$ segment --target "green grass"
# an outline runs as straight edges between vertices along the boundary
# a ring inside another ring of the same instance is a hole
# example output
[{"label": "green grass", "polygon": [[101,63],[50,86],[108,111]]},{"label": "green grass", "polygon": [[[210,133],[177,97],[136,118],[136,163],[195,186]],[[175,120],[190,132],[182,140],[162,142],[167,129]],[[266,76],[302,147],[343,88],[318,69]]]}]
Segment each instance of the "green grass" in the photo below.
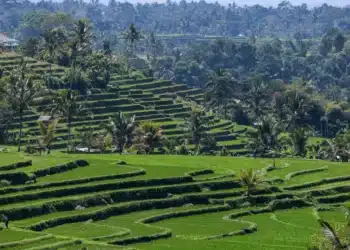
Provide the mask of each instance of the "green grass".
[{"label": "green grass", "polygon": [[[130,206],[137,203],[138,198],[134,198],[125,202],[115,202],[109,205],[89,204],[81,212],[68,207],[58,211],[53,208],[45,214],[39,213],[28,214],[27,218],[10,222],[10,229],[0,231],[0,243],[19,241],[38,237],[49,234],[55,235],[56,239],[45,239],[40,242],[34,242],[19,246],[14,249],[26,249],[74,239],[82,239],[84,243],[78,246],[65,247],[61,249],[81,249],[84,245],[90,249],[117,249],[118,247],[106,244],[106,242],[129,239],[134,237],[154,235],[169,230],[173,233],[170,238],[154,240],[147,243],[132,244],[129,246],[140,250],[157,249],[181,249],[191,250],[234,249],[242,250],[249,249],[305,249],[309,243],[311,236],[319,233],[319,228],[311,207],[281,210],[260,214],[253,214],[232,220],[227,219],[227,215],[244,210],[262,208],[248,205],[244,208],[233,208],[227,211],[184,216],[163,220],[149,224],[141,224],[140,220],[146,218],[167,213],[214,207],[214,204],[197,204],[186,206],[180,204],[143,210],[137,209],[124,214],[112,214],[93,221],[72,221],[56,226],[52,226],[39,233],[22,229],[43,221],[75,216],[100,213],[109,207]],[[175,199],[185,196],[195,195],[205,197],[209,195],[222,202],[240,198],[244,188],[228,188],[224,186],[208,190],[206,178],[218,177],[235,172],[236,176],[215,180],[215,183],[236,180],[240,170],[245,168],[261,169],[272,165],[272,159],[236,157],[188,156],[154,155],[80,154],[76,155],[53,152],[51,156],[27,156],[14,152],[16,148],[10,148],[10,153],[0,153],[0,157],[4,162],[9,163],[33,159],[33,165],[30,170],[43,168],[79,159],[89,160],[89,166],[39,178],[37,185],[84,178],[111,175],[145,169],[146,175],[127,178],[96,181],[89,183],[42,188],[33,190],[13,192],[2,197],[10,197],[61,190],[73,190],[79,187],[115,183],[123,181],[183,176],[190,171],[206,169],[213,169],[214,173],[195,177],[193,181],[202,186],[202,190],[190,190],[175,194],[170,198],[148,198],[153,201]],[[348,175],[350,164],[315,160],[289,159],[276,159],[277,169],[267,173],[262,179],[271,179],[276,178],[285,179],[284,183],[272,185],[280,187],[305,183],[331,177]],[[32,213],[28,208],[37,205],[47,204],[53,201],[69,202],[74,200],[76,204],[88,197],[115,192],[126,192],[132,190],[144,190],[168,185],[157,185],[146,187],[134,187],[90,192],[78,194],[72,193],[63,197],[41,196],[29,200],[0,205],[0,211],[19,209]],[[206,237],[230,233],[248,227],[252,223],[257,224],[257,231],[248,235],[227,237],[211,240],[205,240]],[[319,212],[320,216],[334,225],[344,222],[344,215],[340,208],[333,211]],[[283,191],[287,193],[301,194],[308,191],[349,186],[349,181],[334,183],[293,191]],[[289,173],[311,169],[320,168],[328,165],[327,171],[300,175],[287,180],[285,178]],[[117,166],[117,160],[124,160],[128,165]],[[96,242],[93,238],[108,236]],[[264,189],[268,185],[262,184],[259,188]],[[175,187],[184,184],[171,184]]]},{"label": "green grass", "polygon": [[42,236],[42,234],[40,234],[33,232],[23,231],[8,229],[2,229],[0,232],[0,243],[5,243],[19,241],[23,240],[28,239],[34,238]]},{"label": "green grass", "polygon": [[91,238],[101,236],[114,234],[119,233],[125,231],[121,228],[113,226],[106,226],[100,225],[92,222],[86,221],[88,222],[78,223],[72,223],[46,230],[46,232],[57,235],[73,237],[90,239]]}]

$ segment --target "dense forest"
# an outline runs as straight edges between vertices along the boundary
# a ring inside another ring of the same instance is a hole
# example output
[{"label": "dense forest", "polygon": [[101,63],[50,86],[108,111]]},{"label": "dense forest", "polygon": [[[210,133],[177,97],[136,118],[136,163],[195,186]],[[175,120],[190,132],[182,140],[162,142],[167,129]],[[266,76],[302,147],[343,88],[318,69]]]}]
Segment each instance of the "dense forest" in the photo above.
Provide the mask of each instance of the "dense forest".
[{"label": "dense forest", "polygon": [[[256,126],[256,133],[249,135],[252,139],[251,148],[260,151],[271,150],[284,133],[292,135],[287,143],[293,147],[299,156],[305,156],[306,141],[310,135],[331,138],[339,135],[338,140],[343,141],[342,133],[349,121],[350,47],[348,32],[350,21],[349,8],[337,8],[326,5],[310,10],[306,5],[293,6],[288,2],[282,2],[278,8],[223,6],[203,2],[174,2],[134,5],[110,1],[108,7],[96,1],[89,3],[74,1],[65,1],[61,3],[43,2],[36,3],[12,1],[4,3],[5,9],[2,13],[2,29],[14,35],[21,43],[16,52],[24,56],[49,63],[49,68],[41,77],[40,91],[31,88],[31,101],[38,99],[35,94],[44,91],[44,102],[52,101],[51,95],[58,95],[56,100],[65,101],[74,105],[79,95],[86,96],[120,88],[117,81],[112,79],[112,75],[123,76],[140,82],[152,79],[179,84],[184,84],[205,96],[196,100],[186,96],[179,101],[176,93],[167,93],[165,97],[175,101],[199,104],[202,111],[194,111],[188,118],[188,126],[193,133],[190,137],[193,144],[200,145],[208,127],[203,124],[207,116],[213,115],[218,119],[228,120],[241,125]],[[25,83],[28,72],[24,66],[12,72],[0,67],[2,92],[8,94],[2,116],[6,124],[3,134],[11,122],[7,120],[6,109],[14,116],[20,114],[17,103],[11,108],[12,94],[16,95],[16,89],[7,89],[16,82]],[[64,74],[57,78],[53,71],[62,66]],[[28,107],[29,101],[21,100],[23,105],[21,112]],[[207,137],[206,144],[216,144],[215,139]],[[120,121],[128,122],[127,118],[117,116]],[[70,125],[68,126],[68,146],[70,141]],[[66,120],[69,124],[71,119],[67,114]],[[183,141],[170,143],[183,145]],[[285,141],[277,145],[286,145]],[[117,148],[122,151],[120,144]]]},{"label": "dense forest", "polygon": [[[223,6],[217,3],[208,3],[204,1],[194,2],[179,1],[181,2],[169,1],[165,3],[140,4],[133,5],[127,2],[110,1],[108,5],[103,4],[98,0],[87,2],[79,0],[66,0],[62,2],[42,1],[35,3],[25,0],[1,0],[0,23],[0,31],[13,33],[18,32],[17,36],[28,35],[28,29],[37,30],[53,21],[45,17],[47,13],[56,12],[66,13],[75,19],[87,18],[91,20],[100,36],[114,35],[122,31],[132,23],[145,32],[154,32],[158,34],[191,34],[233,36],[243,35],[248,36],[267,36],[290,37],[297,32],[305,38],[320,37],[330,28],[337,27],[345,31],[350,30],[350,8],[333,7],[327,4],[311,9],[305,4],[298,6],[294,6],[288,1],[281,2],[277,8],[265,7],[259,5],[239,7],[233,3],[227,6]],[[60,23],[67,22],[63,15]],[[27,32],[23,33],[24,28]]]}]

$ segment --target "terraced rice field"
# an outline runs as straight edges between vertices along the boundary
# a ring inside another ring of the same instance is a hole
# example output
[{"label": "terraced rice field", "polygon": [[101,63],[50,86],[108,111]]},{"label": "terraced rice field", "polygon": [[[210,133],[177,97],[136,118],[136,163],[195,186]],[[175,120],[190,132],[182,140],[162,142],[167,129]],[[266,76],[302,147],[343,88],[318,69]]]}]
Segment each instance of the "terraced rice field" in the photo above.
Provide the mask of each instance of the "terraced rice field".
[{"label": "terraced rice field", "polygon": [[[178,249],[306,249],[311,237],[320,233],[318,224],[313,214],[316,207],[327,208],[318,213],[333,225],[343,222],[343,214],[337,206],[347,203],[350,198],[350,165],[346,163],[293,159],[278,159],[276,169],[269,168],[272,160],[245,158],[190,156],[164,156],[110,155],[90,154],[68,155],[57,152],[50,156],[27,156],[11,152],[1,153],[0,180],[13,180],[13,185],[0,187],[0,214],[5,214],[10,220],[9,229],[0,229],[0,249]],[[244,194],[246,189],[241,186],[237,174],[241,168],[251,168],[262,171],[262,182],[249,199]],[[119,160],[126,161],[126,165],[117,165]]]},{"label": "terraced rice field", "polygon": [[[190,113],[190,108],[187,103],[173,97],[180,97],[189,99],[194,102],[201,103],[203,99],[203,93],[201,89],[193,89],[188,88],[183,84],[176,84],[166,80],[157,80],[152,78],[134,79],[127,75],[123,76],[112,74],[109,88],[100,93],[94,93],[88,96],[81,96],[81,104],[94,115],[89,120],[84,117],[76,117],[72,124],[73,130],[73,141],[79,143],[78,133],[87,129],[92,128],[98,131],[102,124],[107,122],[108,118],[117,112],[122,111],[126,114],[135,115],[137,121],[151,120],[159,124],[167,137],[184,137],[184,130],[178,127]],[[247,128],[233,123],[229,121],[223,120],[210,116],[211,120],[211,124],[208,132],[212,133],[216,138],[217,144],[216,150],[220,150],[223,147],[239,154],[246,154],[250,152],[245,149],[245,142],[239,139],[246,138],[244,134]],[[23,143],[34,142],[36,138],[40,133],[37,122],[40,115],[45,115],[46,111],[50,109],[47,101],[43,101],[36,104],[32,109],[25,112],[24,121],[24,132]],[[52,145],[52,149],[62,149],[66,148],[68,136],[67,135],[67,126],[64,120],[60,120],[56,134],[56,138]],[[0,65],[9,71],[17,65],[20,61],[21,56],[14,54],[0,54]],[[28,64],[32,69],[39,81],[40,75],[50,70],[50,64],[43,62],[39,62],[31,58],[26,58]],[[10,127],[10,133],[17,134],[19,129],[19,120],[17,117]],[[57,76],[61,76],[64,72],[65,68],[52,65],[53,72]]]}]

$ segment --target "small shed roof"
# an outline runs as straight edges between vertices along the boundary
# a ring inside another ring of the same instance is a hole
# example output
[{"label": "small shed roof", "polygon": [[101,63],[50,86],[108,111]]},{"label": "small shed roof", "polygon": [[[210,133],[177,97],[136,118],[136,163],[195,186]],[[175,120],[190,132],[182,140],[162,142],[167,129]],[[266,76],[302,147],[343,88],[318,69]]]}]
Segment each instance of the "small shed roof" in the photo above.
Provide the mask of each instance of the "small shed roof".
[{"label": "small shed roof", "polygon": [[18,41],[15,39],[10,38],[4,34],[2,33],[0,33],[0,44],[3,45],[8,46],[12,45],[10,46],[14,46],[18,45]]},{"label": "small shed roof", "polygon": [[38,120],[39,121],[50,121],[54,118],[51,116],[40,116]]}]

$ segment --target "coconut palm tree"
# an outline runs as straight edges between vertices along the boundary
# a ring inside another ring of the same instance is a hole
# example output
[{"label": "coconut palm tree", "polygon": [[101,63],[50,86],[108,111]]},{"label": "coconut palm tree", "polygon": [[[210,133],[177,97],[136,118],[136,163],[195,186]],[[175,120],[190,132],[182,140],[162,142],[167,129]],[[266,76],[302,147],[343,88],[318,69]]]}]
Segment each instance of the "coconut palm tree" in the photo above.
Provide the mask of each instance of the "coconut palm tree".
[{"label": "coconut palm tree", "polygon": [[65,34],[62,30],[62,29],[56,28],[58,29],[47,30],[43,35],[43,42],[40,55],[42,58],[47,60],[50,64],[50,71],[52,75],[52,65],[54,62],[55,57],[57,56],[60,51],[60,49],[63,45],[66,40]]},{"label": "coconut palm tree", "polygon": [[248,146],[255,151],[262,153],[266,155],[272,155],[273,159],[273,166],[275,166],[275,160],[276,154],[281,148],[281,142],[280,135],[283,130],[283,127],[281,123],[277,122],[275,118],[271,116],[267,116],[260,121],[256,123],[255,127],[256,129],[248,132],[249,140]]},{"label": "coconut palm tree", "polygon": [[261,119],[264,113],[264,110],[266,110],[266,104],[267,106],[269,96],[268,85],[260,76],[255,76],[257,77],[250,78],[248,81],[250,88],[248,92],[247,91],[245,95],[243,100],[245,104],[252,113],[252,114],[256,120]]},{"label": "coconut palm tree", "polygon": [[242,186],[246,188],[247,189],[246,194],[249,198],[251,196],[251,192],[261,183],[261,180],[259,172],[252,169],[242,169],[240,172],[239,178]]},{"label": "coconut palm tree", "polygon": [[38,140],[38,142],[40,146],[40,148],[44,148],[47,149],[48,155],[50,152],[50,146],[53,141],[54,141],[55,137],[56,128],[58,123],[58,120],[55,120],[51,121],[46,125],[43,121],[39,121],[38,123],[40,131],[40,135],[41,134]]},{"label": "coconut palm tree", "polygon": [[293,130],[290,135],[292,146],[293,150],[295,155],[303,157],[305,157],[307,151],[306,148],[308,139],[310,135],[310,133],[308,129],[306,128],[300,127]]},{"label": "coconut palm tree", "polygon": [[135,132],[136,133],[135,138],[133,142],[135,147],[140,151],[144,151],[148,154],[153,152],[156,147],[160,145],[163,139],[162,128],[161,130],[160,126],[151,121],[145,121],[147,122],[142,122],[137,128]]},{"label": "coconut palm tree", "polygon": [[80,53],[86,52],[86,50],[90,48],[93,37],[93,32],[92,27],[88,20],[83,19],[75,22],[73,29],[73,39],[77,41],[78,43],[78,52],[82,52]]},{"label": "coconut palm tree", "polygon": [[205,115],[204,111],[198,108],[192,106],[192,110],[190,114],[189,118],[186,119],[183,125],[181,125],[181,126],[189,139],[190,139],[192,143],[196,145],[197,151],[199,148],[199,146],[202,139],[206,136],[206,132],[208,129],[208,119]]},{"label": "coconut palm tree", "polygon": [[54,98],[53,103],[52,114],[57,114],[60,116],[64,117],[67,123],[68,142],[67,147],[67,152],[69,151],[69,147],[71,144],[71,127],[73,119],[74,118],[82,113],[83,109],[83,105],[82,104],[78,102],[78,92],[72,90],[66,89],[57,92],[57,96]]},{"label": "coconut palm tree", "polygon": [[[315,214],[316,218],[320,225],[322,230],[322,232],[325,238],[324,240],[323,239],[318,239],[316,243],[315,241],[316,246],[313,246],[308,249],[317,250],[350,250],[350,246],[347,235],[344,239],[341,235],[341,234],[343,230],[347,234],[350,226],[350,209],[347,207],[343,207],[345,211],[345,217],[346,221],[344,229],[340,232],[334,228],[326,221],[320,218],[317,212]],[[325,240],[328,242],[323,242]]]},{"label": "coconut palm tree", "polygon": [[39,93],[39,86],[33,82],[31,72],[28,68],[26,63],[22,57],[19,67],[13,71],[9,77],[0,87],[0,92],[5,98],[10,107],[15,111],[19,118],[19,122],[18,147],[18,152],[22,151],[21,150],[21,144],[23,124],[23,117],[25,110],[29,109],[34,99]]},{"label": "coconut palm tree", "polygon": [[285,106],[286,107],[285,111],[287,115],[287,125],[286,129],[290,131],[305,124],[305,120],[311,108],[311,100],[307,93],[303,83],[295,82],[284,92]]},{"label": "coconut palm tree", "polygon": [[132,136],[134,132],[136,125],[135,116],[129,117],[125,116],[122,112],[120,112],[109,118],[108,124],[104,127],[111,136],[112,136],[115,147],[119,152],[121,155],[126,146],[130,146],[132,142]]},{"label": "coconut palm tree", "polygon": [[228,105],[231,101],[234,96],[235,90],[235,89],[237,85],[233,78],[233,77],[228,74],[226,74],[220,69],[217,73],[212,76],[210,80],[206,85],[207,91],[206,93],[210,108],[211,107],[217,107],[217,110],[220,115],[221,110],[222,106],[224,109],[224,118],[227,118],[227,107]]},{"label": "coconut palm tree", "polygon": [[6,104],[0,103],[0,143],[2,143],[7,144],[8,134],[8,129],[10,124],[11,124],[14,117],[14,110]]},{"label": "coconut palm tree", "polygon": [[137,42],[143,38],[143,36],[141,32],[136,28],[135,24],[132,23],[126,31],[124,32],[123,36],[126,41],[130,44],[131,52],[132,56],[134,52],[135,51],[135,47],[136,43]]},{"label": "coconut palm tree", "polygon": [[67,45],[68,45],[69,54],[71,66],[74,67],[76,66],[76,61],[78,56],[84,55],[89,51],[91,47],[92,39],[94,38],[93,33],[92,27],[88,20],[82,19],[83,20],[79,20],[74,23],[73,30],[71,36]]}]

